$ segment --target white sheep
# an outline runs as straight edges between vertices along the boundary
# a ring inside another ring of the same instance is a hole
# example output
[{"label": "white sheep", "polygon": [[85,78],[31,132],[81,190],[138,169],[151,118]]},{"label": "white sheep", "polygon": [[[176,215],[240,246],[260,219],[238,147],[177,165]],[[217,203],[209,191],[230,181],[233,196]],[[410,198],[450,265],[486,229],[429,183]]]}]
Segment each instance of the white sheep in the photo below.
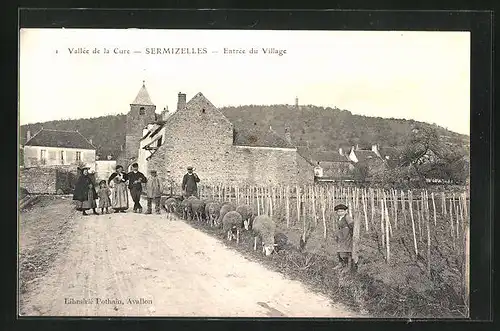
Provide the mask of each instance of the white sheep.
[{"label": "white sheep", "polygon": [[207,219],[207,223],[211,226],[215,226],[220,213],[221,207],[217,202],[211,202],[206,205],[205,211]]},{"label": "white sheep", "polygon": [[[236,239],[236,242],[239,243],[240,234],[240,230],[242,226],[243,222],[242,215],[235,211],[228,211],[230,212],[226,213],[222,220],[222,224],[224,233],[227,233],[227,240],[231,241],[233,238]],[[234,231],[236,231],[236,235],[235,236]]]},{"label": "white sheep", "polygon": [[266,215],[261,215],[256,217],[253,221],[252,230],[255,236],[254,239],[254,250],[257,250],[257,239],[260,238],[262,245],[262,252],[267,256],[271,255],[276,247],[274,235],[275,235],[276,225],[270,217]]},{"label": "white sheep", "polygon": [[221,207],[217,221],[217,226],[220,225],[224,217],[227,213],[231,211],[235,211],[236,208],[232,204],[228,203],[230,204],[223,204]]}]

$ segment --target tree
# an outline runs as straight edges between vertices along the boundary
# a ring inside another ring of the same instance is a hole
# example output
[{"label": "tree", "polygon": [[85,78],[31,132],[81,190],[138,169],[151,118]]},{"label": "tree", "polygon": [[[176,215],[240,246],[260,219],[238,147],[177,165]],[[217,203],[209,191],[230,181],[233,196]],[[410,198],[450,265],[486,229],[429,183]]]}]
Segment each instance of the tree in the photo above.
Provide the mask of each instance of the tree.
[{"label": "tree", "polygon": [[359,162],[355,164],[353,169],[352,172],[353,179],[357,182],[365,182],[366,180],[369,176],[369,168],[366,164],[360,163]]}]

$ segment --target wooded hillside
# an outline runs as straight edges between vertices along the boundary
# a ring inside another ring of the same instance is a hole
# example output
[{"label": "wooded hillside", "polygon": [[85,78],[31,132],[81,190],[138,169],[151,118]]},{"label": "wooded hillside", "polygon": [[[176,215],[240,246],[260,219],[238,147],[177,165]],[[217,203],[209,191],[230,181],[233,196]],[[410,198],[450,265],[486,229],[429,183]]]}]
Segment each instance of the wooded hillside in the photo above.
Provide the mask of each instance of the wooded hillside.
[{"label": "wooded hillside", "polygon": [[[266,128],[270,126],[278,134],[284,136],[286,125],[290,128],[291,137],[294,143],[299,146],[306,146],[308,142],[311,148],[325,150],[337,150],[341,146],[352,146],[358,144],[362,146],[370,146],[376,143],[382,146],[398,147],[404,145],[408,135],[414,126],[431,127],[435,129],[443,143],[466,153],[468,152],[469,136],[459,134],[435,125],[410,120],[361,116],[352,114],[346,110],[313,106],[302,106],[298,110],[294,106],[284,105],[276,105],[266,106],[248,105],[250,106],[227,107],[219,108],[236,127],[253,127],[255,123]],[[52,121],[20,126],[21,143],[25,143],[28,126],[32,135],[43,127],[48,129],[77,130],[93,142],[98,149],[98,153],[104,156],[108,154],[118,155],[120,151],[120,146],[125,143],[125,131],[126,115],[121,114],[94,118]]]}]

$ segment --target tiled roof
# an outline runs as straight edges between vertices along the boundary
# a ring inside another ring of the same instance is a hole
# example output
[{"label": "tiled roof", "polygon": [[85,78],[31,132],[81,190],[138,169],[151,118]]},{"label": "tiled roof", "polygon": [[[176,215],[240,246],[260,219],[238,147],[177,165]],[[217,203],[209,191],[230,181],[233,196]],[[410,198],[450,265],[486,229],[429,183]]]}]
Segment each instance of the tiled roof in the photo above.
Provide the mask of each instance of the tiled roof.
[{"label": "tiled roof", "polygon": [[315,164],[318,162],[351,162],[348,158],[339,154],[338,151],[317,151],[311,150],[307,148],[302,147],[298,148],[298,152],[305,158],[309,160]]},{"label": "tiled roof", "polygon": [[262,127],[255,126],[252,128],[235,127],[234,145],[240,146],[263,147],[288,148],[295,148],[290,144],[286,140],[270,130]]},{"label": "tiled roof", "polygon": [[56,147],[65,148],[71,148],[90,149],[94,150],[97,148],[91,144],[83,135],[76,131],[68,131],[56,130],[42,129],[29,140],[25,145],[28,146]]},{"label": "tiled roof", "polygon": [[358,150],[354,152],[359,162],[368,161],[373,159],[377,159],[380,160],[376,153],[370,150]]},{"label": "tiled roof", "polygon": [[132,104],[139,105],[154,105],[152,102],[145,86],[144,83],[143,84],[136,97]]}]

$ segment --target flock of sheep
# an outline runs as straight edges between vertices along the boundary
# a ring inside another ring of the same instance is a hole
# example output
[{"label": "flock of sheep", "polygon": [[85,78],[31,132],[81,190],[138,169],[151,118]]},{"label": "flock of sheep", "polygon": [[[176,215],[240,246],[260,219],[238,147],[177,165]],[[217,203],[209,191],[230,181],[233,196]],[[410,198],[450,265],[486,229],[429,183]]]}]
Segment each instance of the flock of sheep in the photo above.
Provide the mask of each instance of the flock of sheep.
[{"label": "flock of sheep", "polygon": [[276,233],[276,226],[272,219],[266,215],[262,215],[256,216],[251,206],[243,204],[237,206],[230,202],[221,203],[212,201],[201,200],[194,196],[184,199],[170,197],[162,203],[164,209],[170,217],[175,214],[189,221],[197,221],[212,227],[222,228],[229,241],[234,239],[239,243],[241,231],[251,231],[254,236],[254,250],[257,250],[257,243],[260,238],[263,254],[268,256],[284,247],[287,243],[287,236],[281,233]]}]

